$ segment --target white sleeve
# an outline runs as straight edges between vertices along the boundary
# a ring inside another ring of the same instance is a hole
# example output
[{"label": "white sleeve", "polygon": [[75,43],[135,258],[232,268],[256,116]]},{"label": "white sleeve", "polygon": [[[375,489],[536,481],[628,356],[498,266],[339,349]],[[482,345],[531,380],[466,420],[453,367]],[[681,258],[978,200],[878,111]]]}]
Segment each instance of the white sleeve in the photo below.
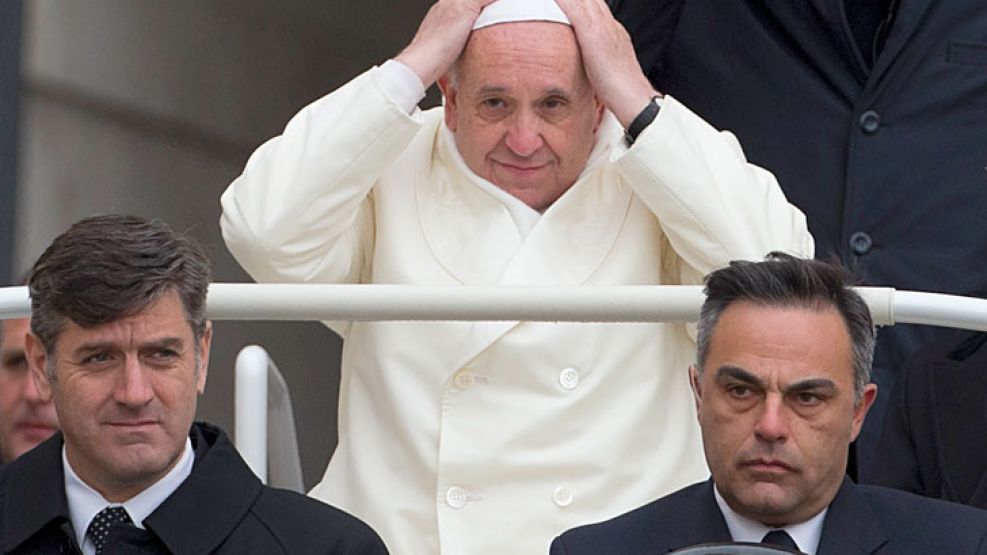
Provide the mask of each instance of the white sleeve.
[{"label": "white sleeve", "polygon": [[672,247],[685,264],[681,269],[682,283],[699,283],[707,273],[737,259],[760,260],[771,251],[780,251],[803,257],[813,257],[814,243],[808,231],[804,214],[787,200],[775,178],[770,172],[747,162],[737,138],[729,132],[719,132],[672,97],[666,96],[656,120],[644,130],[631,148],[617,147],[612,157],[618,171],[656,216]]},{"label": "white sleeve", "polygon": [[373,68],[337,90],[306,107],[289,121],[283,134],[266,142],[251,155],[242,174],[232,182],[221,198],[222,209],[221,226],[225,242],[237,261],[258,281],[360,282],[366,280],[374,242],[372,187],[389,164],[397,159],[421,126],[417,112],[410,114],[389,97],[377,68]]},{"label": "white sleeve", "polygon": [[425,87],[419,77],[409,68],[401,62],[391,59],[382,64],[378,70],[378,75],[385,93],[392,102],[400,107],[408,114],[412,113],[416,106],[425,96]]}]

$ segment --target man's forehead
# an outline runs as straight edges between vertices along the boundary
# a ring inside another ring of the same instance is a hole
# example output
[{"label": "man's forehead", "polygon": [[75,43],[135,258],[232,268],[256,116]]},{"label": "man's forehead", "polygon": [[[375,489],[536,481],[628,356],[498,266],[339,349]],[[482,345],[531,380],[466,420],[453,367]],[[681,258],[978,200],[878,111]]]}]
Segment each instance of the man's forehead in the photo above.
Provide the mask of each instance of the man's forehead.
[{"label": "man's forehead", "polygon": [[29,319],[12,319],[0,321],[0,346],[5,347],[14,343],[23,344],[25,334],[29,328]]},{"label": "man's forehead", "polygon": [[521,22],[498,25],[474,31],[456,66],[460,79],[472,81],[483,81],[495,74],[504,74],[513,78],[552,80],[582,74],[582,62],[576,38],[570,27],[556,23],[540,22]]},{"label": "man's forehead", "polygon": [[838,311],[831,307],[822,308],[761,305],[747,302],[738,302],[726,308],[714,328],[710,342],[709,357],[710,366],[726,362],[748,361],[741,366],[754,370],[763,364],[769,367],[787,364],[793,370],[797,368],[806,369],[818,364],[843,368],[850,374],[852,365],[851,342],[843,320]]},{"label": "man's forehead", "polygon": [[134,345],[158,342],[173,338],[189,339],[193,334],[192,324],[188,320],[181,301],[176,294],[170,292],[153,303],[131,314],[124,315],[107,323],[91,326],[82,326],[70,319],[65,319],[59,338],[58,343],[67,348],[74,349],[82,345],[95,344]]}]

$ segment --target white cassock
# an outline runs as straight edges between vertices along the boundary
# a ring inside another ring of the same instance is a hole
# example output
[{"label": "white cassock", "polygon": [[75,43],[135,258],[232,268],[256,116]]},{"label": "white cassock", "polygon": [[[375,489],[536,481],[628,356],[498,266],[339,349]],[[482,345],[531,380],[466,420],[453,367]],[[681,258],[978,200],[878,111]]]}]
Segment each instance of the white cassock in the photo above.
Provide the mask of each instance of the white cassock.
[{"label": "white cassock", "polygon": [[[503,201],[465,167],[442,121],[442,109],[408,112],[393,101],[376,67],[294,116],[282,135],[261,146],[223,196],[222,231],[231,253],[260,282],[371,283],[438,285],[581,285],[700,284],[704,275],[734,259],[758,260],[773,249],[811,257],[814,248],[802,213],[786,201],[772,174],[747,163],[733,135],[718,132],[668,96],[657,118],[627,150],[617,121],[607,113],[585,173],[524,233]],[[708,476],[686,372],[696,350],[691,330],[684,324],[566,324],[507,322],[327,322],[344,339],[339,414],[339,443],[321,483],[310,494],[358,515],[377,530],[395,555],[494,555],[546,553],[552,537],[570,527],[611,517]]]}]

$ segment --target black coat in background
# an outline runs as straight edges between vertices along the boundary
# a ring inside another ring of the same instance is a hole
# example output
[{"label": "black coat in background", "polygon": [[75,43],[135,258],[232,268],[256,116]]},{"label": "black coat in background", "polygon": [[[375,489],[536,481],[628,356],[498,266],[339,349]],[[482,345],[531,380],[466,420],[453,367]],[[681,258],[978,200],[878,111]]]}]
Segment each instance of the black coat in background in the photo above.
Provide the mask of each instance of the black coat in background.
[{"label": "black coat in background", "polygon": [[880,442],[878,462],[883,471],[876,479],[876,483],[942,499],[987,509],[987,333],[973,333],[958,342],[922,349],[909,361],[892,397]]},{"label": "black coat in background", "polygon": [[[836,255],[860,271],[865,283],[906,289],[980,296],[987,294],[987,0],[795,0],[609,0],[619,20],[629,29],[643,67],[657,89],[678,98],[716,127],[734,131],[751,161],[774,172],[789,200],[805,213],[816,242],[818,259]],[[905,359],[920,346],[941,339],[942,329],[900,325],[881,330],[875,362],[875,380],[881,390],[866,422],[857,448],[862,478],[869,482],[887,396]],[[867,3],[879,6],[879,17],[894,7],[894,20],[874,35],[879,51],[872,65],[866,60],[874,44],[857,45],[860,20],[873,19],[859,10]],[[855,24],[849,20],[843,3],[854,9]]]},{"label": "black coat in background", "polygon": [[[111,528],[104,548],[108,554],[281,554],[386,555],[387,551],[378,536],[361,521],[328,505],[297,493],[264,486],[250,470],[222,431],[210,425],[195,423],[190,434],[196,456],[192,473],[143,523],[146,531],[131,526]],[[59,433],[0,470],[0,551],[4,554],[80,554],[68,513],[61,454],[63,442]]]},{"label": "black coat in background", "polygon": [[[858,486],[847,479],[843,482],[825,517],[817,555],[910,555],[955,554],[974,555],[987,553],[987,511],[926,498],[891,489],[872,486]],[[712,480],[685,488],[649,504],[605,522],[580,527],[566,532],[552,542],[550,555],[656,555],[703,543],[730,542],[732,538],[714,497]]]}]

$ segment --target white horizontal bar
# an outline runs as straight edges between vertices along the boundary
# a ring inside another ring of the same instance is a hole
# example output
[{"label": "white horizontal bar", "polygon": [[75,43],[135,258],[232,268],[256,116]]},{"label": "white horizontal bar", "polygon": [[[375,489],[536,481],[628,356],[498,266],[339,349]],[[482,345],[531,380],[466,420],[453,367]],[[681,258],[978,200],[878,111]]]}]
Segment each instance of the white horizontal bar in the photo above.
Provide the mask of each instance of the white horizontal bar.
[{"label": "white horizontal bar", "polygon": [[[209,289],[208,316],[216,320],[329,320],[352,321],[448,320],[604,322],[625,322],[696,321],[703,298],[701,286],[635,286],[501,287],[451,286],[276,284],[214,283]],[[987,299],[895,290],[891,288],[860,287],[856,289],[866,299],[876,324],[916,323],[987,331]],[[30,311],[27,287],[0,287],[0,319],[27,317]]]}]

